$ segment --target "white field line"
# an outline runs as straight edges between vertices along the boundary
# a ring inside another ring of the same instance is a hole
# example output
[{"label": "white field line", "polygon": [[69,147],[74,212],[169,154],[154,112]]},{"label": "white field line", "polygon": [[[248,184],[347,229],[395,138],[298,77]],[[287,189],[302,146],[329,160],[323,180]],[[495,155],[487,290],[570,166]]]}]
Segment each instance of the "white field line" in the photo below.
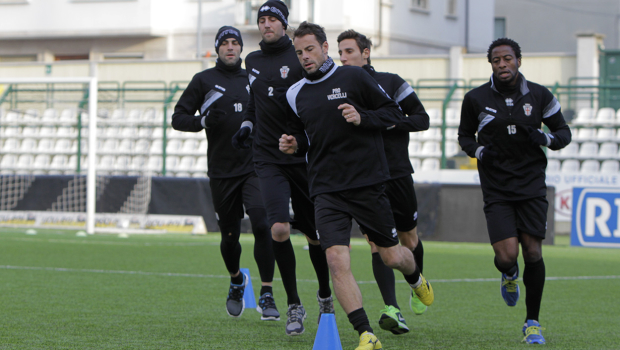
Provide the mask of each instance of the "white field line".
[{"label": "white field line", "polygon": [[[111,274],[139,275],[150,276],[175,277],[206,278],[230,278],[229,276],[223,275],[194,274],[178,273],[153,272],[137,271],[114,270],[92,269],[79,269],[69,268],[47,267],[14,266],[10,265],[0,265],[0,269],[11,270],[32,270],[41,271],[64,272],[90,273]],[[570,276],[546,277],[546,281],[571,280],[593,280],[620,279],[620,275],[611,275],[607,276]],[[500,278],[477,278],[473,279],[435,279],[429,280],[433,283],[451,283],[484,282],[498,282]],[[373,284],[377,281],[357,281],[358,284]],[[298,282],[316,282],[316,280],[297,279]],[[398,280],[397,283],[405,283],[405,281]],[[281,281],[281,278],[273,278],[277,281]],[[252,280],[259,280],[255,276]]]}]

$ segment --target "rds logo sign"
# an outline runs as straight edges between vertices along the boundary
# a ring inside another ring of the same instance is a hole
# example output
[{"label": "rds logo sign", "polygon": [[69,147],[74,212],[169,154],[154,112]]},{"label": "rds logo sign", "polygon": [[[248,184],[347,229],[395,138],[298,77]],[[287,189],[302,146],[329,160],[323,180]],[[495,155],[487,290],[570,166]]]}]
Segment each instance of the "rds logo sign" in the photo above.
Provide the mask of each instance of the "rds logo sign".
[{"label": "rds logo sign", "polygon": [[576,246],[613,248],[620,248],[620,188],[573,188],[573,204],[571,238],[571,245]]}]

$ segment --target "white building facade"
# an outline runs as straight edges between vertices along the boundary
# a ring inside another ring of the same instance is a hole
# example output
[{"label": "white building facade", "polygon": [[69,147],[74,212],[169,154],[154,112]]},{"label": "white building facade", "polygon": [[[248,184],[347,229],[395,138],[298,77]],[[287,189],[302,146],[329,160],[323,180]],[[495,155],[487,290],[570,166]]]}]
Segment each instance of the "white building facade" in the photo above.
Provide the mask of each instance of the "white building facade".
[{"label": "white building facade", "polygon": [[[196,59],[198,47],[200,56],[214,56],[213,37],[222,25],[235,25],[244,35],[244,54],[257,49],[260,38],[256,23],[256,10],[264,1],[258,0],[0,0],[0,62],[32,61],[47,62],[67,60],[91,60],[95,61],[121,59],[166,60]],[[286,0],[290,10],[289,20],[293,28],[305,19],[319,24],[326,28],[331,45],[330,54],[336,56],[337,49],[336,36],[345,29],[354,29],[370,37],[375,45],[373,56],[384,56],[422,54],[448,54],[453,46],[466,47],[469,52],[484,52],[493,38],[494,0]],[[200,8],[201,41],[197,40],[199,13]]]}]

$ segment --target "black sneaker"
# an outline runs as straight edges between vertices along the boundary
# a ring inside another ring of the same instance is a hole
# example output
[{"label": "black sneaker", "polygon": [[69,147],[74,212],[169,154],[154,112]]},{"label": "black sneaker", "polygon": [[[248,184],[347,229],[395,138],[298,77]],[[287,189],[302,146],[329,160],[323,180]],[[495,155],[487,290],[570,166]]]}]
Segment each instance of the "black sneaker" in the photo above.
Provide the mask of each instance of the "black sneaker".
[{"label": "black sneaker", "polygon": [[303,322],[306,317],[306,313],[304,307],[300,304],[289,304],[287,314],[288,317],[286,327],[286,335],[299,335],[303,333],[305,329],[304,330]]},{"label": "black sneaker", "polygon": [[245,302],[243,297],[246,284],[248,277],[243,273],[243,283],[240,285],[236,285],[231,282],[227,299],[226,304],[226,310],[229,316],[236,317],[240,317],[243,312],[245,308]]},{"label": "black sneaker", "polygon": [[317,292],[317,299],[319,306],[319,314],[317,323],[320,323],[321,315],[324,313],[335,314],[335,312],[333,304],[333,298],[334,297],[330,296],[327,298],[320,298],[318,291]]},{"label": "black sneaker", "polygon": [[276,321],[280,320],[280,315],[278,311],[273,297],[271,293],[264,293],[259,299],[258,305],[256,309],[261,315],[262,313],[261,320],[271,320]]}]

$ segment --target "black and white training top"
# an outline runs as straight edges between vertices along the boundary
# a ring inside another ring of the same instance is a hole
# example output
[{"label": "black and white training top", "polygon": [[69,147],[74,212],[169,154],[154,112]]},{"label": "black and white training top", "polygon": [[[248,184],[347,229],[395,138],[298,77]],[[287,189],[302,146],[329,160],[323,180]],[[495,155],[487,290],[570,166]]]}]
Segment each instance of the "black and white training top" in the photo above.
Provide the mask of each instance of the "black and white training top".
[{"label": "black and white training top", "polygon": [[[207,155],[208,159],[208,177],[213,178],[228,178],[244,175],[254,171],[251,150],[235,150],[231,144],[232,136],[237,132],[242,121],[249,96],[246,72],[237,65],[237,70],[232,67],[227,67],[218,60],[215,67],[198,73],[194,76],[177,103],[172,118],[172,125],[175,130],[197,132],[204,130],[200,120],[208,109],[220,109],[227,113],[217,125],[206,129],[206,134],[208,141]],[[200,112],[200,116],[195,116],[196,111]]]},{"label": "black and white training top", "polygon": [[[341,67],[334,65],[322,78],[312,81],[304,78],[290,88],[286,96],[290,106],[302,123],[290,123],[298,144],[298,153],[307,153],[310,195],[313,197],[320,194],[340,191],[372,185],[389,180],[389,173],[384,148],[381,131],[401,122],[404,117],[398,105],[390,99],[373,78],[361,68],[348,66]],[[338,106],[345,103],[353,105],[361,116],[361,122],[359,126],[347,122]]]},{"label": "black and white training top", "polygon": [[461,147],[471,158],[478,157],[482,146],[492,145],[499,156],[492,164],[484,163],[484,155],[478,165],[484,202],[503,201],[514,201],[546,196],[545,174],[547,163],[546,155],[541,147],[533,144],[529,139],[528,126],[539,130],[542,122],[550,129],[549,148],[555,151],[564,147],[571,142],[571,132],[564,119],[559,101],[543,86],[528,81],[519,73],[518,87],[513,94],[504,95],[498,91],[492,76],[489,82],[468,92],[464,97],[458,134]]},{"label": "black and white training top", "polygon": [[392,99],[399,104],[405,116],[405,118],[394,128],[389,129],[382,132],[387,161],[392,179],[408,176],[414,171],[409,157],[414,155],[410,155],[408,148],[410,139],[409,132],[423,131],[429,129],[429,117],[419,99],[411,86],[403,79],[399,75],[385,72],[376,72],[373,67],[367,64],[363,68],[372,76]]},{"label": "black and white training top", "polygon": [[278,50],[266,53],[262,49],[249,54],[245,59],[250,88],[250,98],[244,120],[253,122],[253,129],[255,133],[253,144],[254,162],[262,162],[278,164],[296,164],[303,163],[303,159],[284,154],[279,149],[279,140],[282,134],[290,134],[287,128],[287,121],[291,112],[286,105],[286,99],[284,95],[289,87],[302,78],[302,69],[291,41],[287,35],[279,40],[287,43]]}]

